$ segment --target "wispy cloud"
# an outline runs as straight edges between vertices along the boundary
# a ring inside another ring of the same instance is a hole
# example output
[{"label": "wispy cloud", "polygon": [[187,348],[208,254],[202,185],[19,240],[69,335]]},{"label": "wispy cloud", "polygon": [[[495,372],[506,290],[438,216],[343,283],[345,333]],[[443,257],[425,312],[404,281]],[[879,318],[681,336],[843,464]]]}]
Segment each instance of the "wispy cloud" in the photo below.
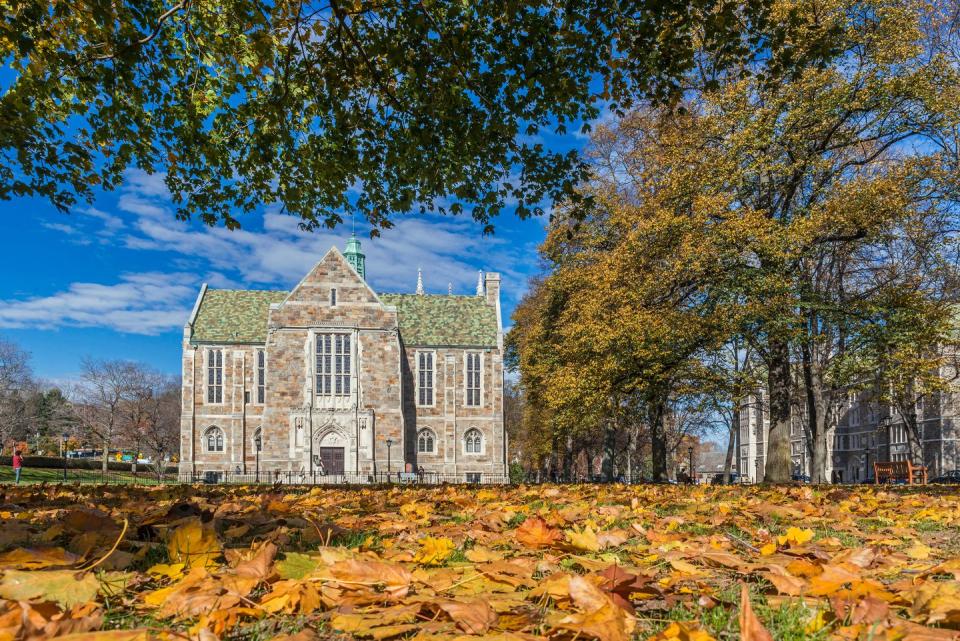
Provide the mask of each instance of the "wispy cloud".
[{"label": "wispy cloud", "polygon": [[[162,253],[171,272],[124,273],[117,283],[75,282],[53,295],[0,302],[0,328],[104,327],[120,332],[151,335],[177,329],[185,323],[202,281],[219,288],[284,288],[293,286],[332,246],[344,247],[350,228],[305,233],[298,228],[298,220],[271,207],[266,210],[257,229],[230,230],[177,221],[162,177],[134,170],[127,173],[114,213],[90,207],[66,224],[51,221],[45,226],[69,237],[72,242],[98,242],[137,251]],[[469,219],[432,215],[401,218],[378,239],[362,238],[363,251],[367,254],[367,277],[376,291],[411,292],[416,288],[417,270],[422,268],[425,288],[430,292],[446,294],[449,283],[455,293],[469,294],[475,292],[478,269],[502,272],[505,302],[517,301],[526,285],[528,272],[536,269],[536,249],[529,243],[514,242],[510,237],[483,236],[478,225]]]},{"label": "wispy cloud", "polygon": [[[185,224],[175,220],[162,179],[131,171],[117,206],[132,218],[118,236],[125,247],[132,249],[175,252],[201,269],[213,269],[246,286],[291,286],[333,245],[343,247],[349,233],[346,228],[305,233],[299,230],[296,219],[271,208],[263,216],[261,230],[229,230]],[[366,255],[368,280],[380,291],[411,291],[415,288],[417,269],[423,269],[426,289],[436,292],[447,292],[448,282],[456,292],[469,293],[475,289],[477,269],[500,271],[506,281],[519,287],[525,278],[530,249],[496,236],[483,236],[477,224],[468,219],[431,215],[399,219],[394,227],[378,238],[361,240]]]},{"label": "wispy cloud", "polygon": [[0,328],[28,328],[55,329],[65,327],[105,327],[127,333],[151,335],[181,327],[188,316],[196,291],[190,275],[149,272],[122,275],[120,282],[112,284],[86,283],[73,283],[66,290],[46,296],[20,300],[0,301]]}]

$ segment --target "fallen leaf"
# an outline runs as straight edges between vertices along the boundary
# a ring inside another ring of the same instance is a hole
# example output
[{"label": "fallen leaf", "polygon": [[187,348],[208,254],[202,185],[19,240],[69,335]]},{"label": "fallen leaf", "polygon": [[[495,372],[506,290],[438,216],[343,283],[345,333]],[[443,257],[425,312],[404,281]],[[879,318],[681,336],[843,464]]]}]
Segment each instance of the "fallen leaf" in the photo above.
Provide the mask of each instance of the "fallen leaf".
[{"label": "fallen leaf", "polygon": [[551,547],[561,540],[563,536],[559,529],[550,527],[541,517],[529,517],[515,530],[515,537],[522,544],[531,548],[542,548]]},{"label": "fallen leaf", "polygon": [[427,565],[442,565],[450,556],[456,547],[454,543],[449,539],[441,537],[437,538],[428,536],[420,540],[420,549],[414,557],[414,561]]},{"label": "fallen leaf", "polygon": [[187,569],[198,567],[209,567],[217,565],[215,558],[220,557],[221,549],[215,533],[212,527],[202,524],[198,517],[194,517],[176,528],[170,535],[167,545],[169,558],[175,563],[183,563]]},{"label": "fallen leaf", "polygon": [[6,570],[0,580],[0,597],[15,600],[28,600],[39,599],[57,602],[65,608],[95,600],[101,585],[93,573],[80,573],[70,570],[55,570],[33,571]]},{"label": "fallen leaf", "polygon": [[750,601],[749,592],[746,584],[741,584],[741,601],[739,619],[740,637],[741,641],[773,641],[773,637],[770,634],[764,627],[754,613]]}]

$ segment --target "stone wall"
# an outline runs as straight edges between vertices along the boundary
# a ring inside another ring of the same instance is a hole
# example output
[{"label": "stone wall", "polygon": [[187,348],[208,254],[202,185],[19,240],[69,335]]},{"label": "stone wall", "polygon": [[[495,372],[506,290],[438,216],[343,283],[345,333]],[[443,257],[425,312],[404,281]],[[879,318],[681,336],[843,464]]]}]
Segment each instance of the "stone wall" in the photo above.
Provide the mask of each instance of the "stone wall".
[{"label": "stone wall", "polygon": [[[431,472],[461,475],[468,473],[504,474],[503,385],[502,346],[473,349],[431,347],[435,366],[434,405],[417,408],[414,376],[418,347],[403,348],[396,308],[385,306],[335,248],[307,274],[284,301],[270,306],[265,345],[192,345],[189,326],[185,330],[183,344],[183,403],[181,445],[181,472],[226,471],[314,471],[321,446],[345,448],[344,472],[402,471],[405,464]],[[315,396],[316,340],[325,332],[350,336],[351,378],[349,394],[341,396]],[[223,403],[206,403],[206,366],[209,353],[216,348],[223,351]],[[480,407],[466,407],[465,358],[468,352],[482,355],[482,398]],[[256,403],[256,350],[266,349],[265,404]],[[206,430],[214,426],[224,431],[224,452],[208,452],[205,441]],[[417,431],[429,427],[435,435],[435,452],[417,452]],[[483,434],[482,453],[465,452],[465,434],[475,428]],[[486,299],[499,310],[499,275],[488,274]],[[263,450],[257,458],[254,436],[261,429]]]}]

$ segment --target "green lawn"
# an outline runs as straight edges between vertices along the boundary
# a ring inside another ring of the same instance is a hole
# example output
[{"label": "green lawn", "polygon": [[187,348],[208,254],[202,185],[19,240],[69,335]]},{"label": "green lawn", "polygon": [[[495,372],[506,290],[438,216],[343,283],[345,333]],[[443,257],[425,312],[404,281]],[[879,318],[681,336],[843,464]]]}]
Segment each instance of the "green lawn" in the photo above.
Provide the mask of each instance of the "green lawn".
[{"label": "green lawn", "polygon": [[[149,470],[141,471],[135,477],[131,472],[108,471],[104,477],[99,470],[67,469],[67,483],[93,483],[126,484],[135,483],[143,485],[158,485],[157,477]],[[21,474],[21,484],[28,483],[63,483],[63,470],[54,468],[24,468]],[[14,483],[14,473],[12,467],[5,466],[0,469],[0,484]],[[169,476],[165,482],[172,482]]]}]

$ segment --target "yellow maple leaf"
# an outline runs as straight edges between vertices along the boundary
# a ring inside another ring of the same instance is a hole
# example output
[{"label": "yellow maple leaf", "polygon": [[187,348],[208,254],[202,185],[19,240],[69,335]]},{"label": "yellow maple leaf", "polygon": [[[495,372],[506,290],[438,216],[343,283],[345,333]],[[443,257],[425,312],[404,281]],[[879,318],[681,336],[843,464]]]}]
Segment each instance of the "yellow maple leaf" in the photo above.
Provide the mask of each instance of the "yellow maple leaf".
[{"label": "yellow maple leaf", "polygon": [[194,518],[182,524],[173,531],[167,543],[168,555],[173,563],[183,563],[186,569],[198,567],[209,567],[218,565],[215,560],[221,553],[220,546],[213,528],[202,524],[199,518]]},{"label": "yellow maple leaf", "polygon": [[601,550],[601,546],[596,533],[589,525],[579,531],[574,529],[564,531],[568,540],[572,546],[578,549],[595,552]]},{"label": "yellow maple leaf", "polygon": [[771,555],[776,552],[777,548],[776,544],[771,542],[765,545],[760,548],[760,552],[762,556],[767,556]]},{"label": "yellow maple leaf", "polygon": [[161,576],[173,579],[177,579],[184,575],[185,563],[174,563],[172,564],[156,564],[147,569],[147,573],[153,576]]},{"label": "yellow maple leaf", "polygon": [[781,535],[777,537],[777,540],[780,545],[785,545],[789,543],[793,545],[802,545],[812,540],[814,533],[812,529],[802,529],[792,526],[787,531],[785,535]]},{"label": "yellow maple leaf", "polygon": [[441,565],[449,558],[456,547],[452,540],[444,537],[433,537],[427,536],[420,540],[420,548],[414,557],[414,561],[418,562],[425,565]]}]

